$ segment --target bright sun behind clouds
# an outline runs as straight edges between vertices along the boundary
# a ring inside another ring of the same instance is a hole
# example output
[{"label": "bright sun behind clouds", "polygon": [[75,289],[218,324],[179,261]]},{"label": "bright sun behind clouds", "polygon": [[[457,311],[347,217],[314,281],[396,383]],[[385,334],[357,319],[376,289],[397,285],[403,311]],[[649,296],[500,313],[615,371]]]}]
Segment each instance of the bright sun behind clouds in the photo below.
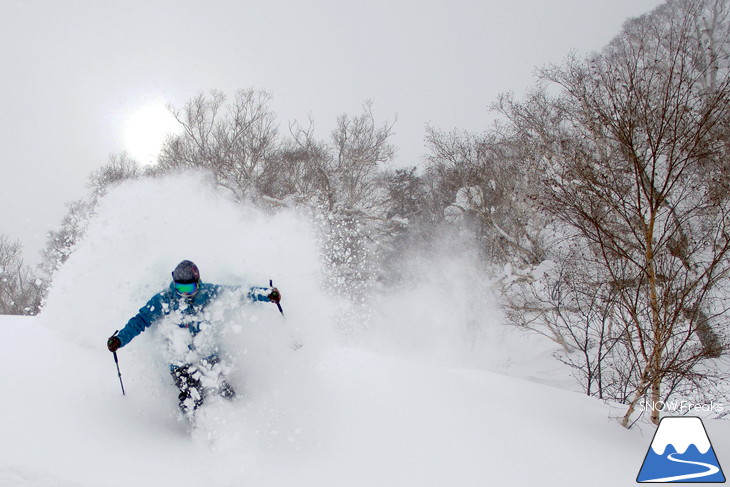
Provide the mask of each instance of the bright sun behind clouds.
[{"label": "bright sun behind clouds", "polygon": [[149,104],[141,107],[132,112],[124,123],[124,147],[128,154],[142,165],[150,165],[154,163],[164,141],[168,134],[180,131],[180,125],[164,105],[160,104]]}]

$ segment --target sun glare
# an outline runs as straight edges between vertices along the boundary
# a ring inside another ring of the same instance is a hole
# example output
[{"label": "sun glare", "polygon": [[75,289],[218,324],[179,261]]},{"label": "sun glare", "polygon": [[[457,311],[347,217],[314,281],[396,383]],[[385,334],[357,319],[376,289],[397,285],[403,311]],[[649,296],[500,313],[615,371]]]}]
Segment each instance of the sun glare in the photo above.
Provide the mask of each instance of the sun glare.
[{"label": "sun glare", "polygon": [[143,165],[153,165],[167,135],[177,132],[180,128],[178,123],[164,105],[146,105],[135,110],[127,119],[124,125],[124,141],[125,149],[129,155]]}]

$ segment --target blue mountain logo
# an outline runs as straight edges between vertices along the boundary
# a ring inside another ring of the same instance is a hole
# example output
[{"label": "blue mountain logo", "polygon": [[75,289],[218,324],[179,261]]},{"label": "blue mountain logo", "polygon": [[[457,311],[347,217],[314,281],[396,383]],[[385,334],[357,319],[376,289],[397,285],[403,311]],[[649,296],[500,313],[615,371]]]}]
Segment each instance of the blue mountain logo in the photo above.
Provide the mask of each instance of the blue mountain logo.
[{"label": "blue mountain logo", "polygon": [[689,482],[714,483],[724,483],[726,480],[701,419],[696,417],[666,417],[661,420],[637,477],[637,482],[648,483]]}]

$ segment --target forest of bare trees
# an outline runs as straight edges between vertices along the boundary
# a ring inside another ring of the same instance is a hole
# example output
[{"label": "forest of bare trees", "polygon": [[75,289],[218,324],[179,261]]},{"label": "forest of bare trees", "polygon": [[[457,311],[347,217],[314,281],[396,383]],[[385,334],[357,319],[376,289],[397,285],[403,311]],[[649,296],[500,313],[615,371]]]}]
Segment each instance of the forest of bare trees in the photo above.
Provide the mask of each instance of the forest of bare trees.
[{"label": "forest of bare trees", "polygon": [[[730,297],[730,7],[728,0],[669,0],[652,12],[627,22],[612,42],[601,51],[587,56],[570,55],[563,63],[541,68],[534,88],[524,96],[504,94],[492,104],[499,121],[480,133],[426,129],[424,157],[418,166],[394,167],[398,151],[391,141],[396,120],[376,120],[373,101],[364,102],[360,113],[340,115],[328,135],[317,134],[312,120],[281,125],[270,107],[272,95],[263,89],[243,89],[230,96],[218,91],[201,94],[180,107],[169,107],[183,130],[166,141],[156,164],[143,172],[127,155],[114,155],[106,165],[90,176],[88,196],[72,203],[61,225],[49,234],[43,261],[38,271],[23,266],[19,246],[3,235],[0,239],[0,313],[33,314],[41,307],[43,291],[80,239],[98,201],[110,186],[130,178],[155,177],[182,170],[202,170],[236,201],[256,204],[273,212],[286,207],[307,208],[322,231],[324,262],[330,286],[355,298],[364,296],[394,268],[390,264],[411,247],[427,248],[436,237],[449,232],[479,247],[483,272],[491,276],[511,324],[547,336],[558,345],[557,358],[568,364],[586,394],[625,405],[622,423],[628,428],[637,415],[637,405],[645,399],[658,403],[677,395],[699,401],[728,379],[720,365],[727,352]],[[658,423],[659,410],[653,410],[650,418]]]}]

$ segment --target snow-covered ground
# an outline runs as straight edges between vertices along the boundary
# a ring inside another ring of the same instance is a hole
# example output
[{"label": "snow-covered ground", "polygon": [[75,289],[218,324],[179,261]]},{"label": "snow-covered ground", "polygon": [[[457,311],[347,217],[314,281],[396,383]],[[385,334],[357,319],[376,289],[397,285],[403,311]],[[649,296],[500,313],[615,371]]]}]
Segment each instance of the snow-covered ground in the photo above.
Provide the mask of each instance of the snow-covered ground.
[{"label": "snow-covered ground", "polygon": [[[551,358],[551,344],[505,327],[483,281],[463,255],[425,261],[411,255],[407,264],[414,283],[385,291],[369,307],[373,313],[367,323],[349,323],[347,302],[322,290],[317,238],[306,217],[288,211],[272,216],[231,204],[195,175],[127,183],[105,197],[85,239],[57,275],[45,309],[39,317],[0,317],[0,354],[4,366],[0,378],[0,486],[317,486],[460,486],[509,485],[520,486],[627,485],[634,482],[655,429],[645,424],[626,431],[612,417],[622,412],[574,391],[569,372]],[[105,348],[106,337],[122,326],[150,296],[168,284],[171,269],[183,258],[197,262],[204,280],[225,284],[267,284],[270,278],[283,292],[284,319],[270,303],[221,310],[218,335],[234,366],[230,378],[240,396],[233,402],[212,402],[203,409],[199,426],[191,432],[177,419],[176,394],[161,353],[161,337],[151,328],[118,353],[127,396],[122,396],[112,356]],[[721,465],[730,463],[730,428],[725,421],[704,421]],[[305,345],[294,351],[295,340]]]}]

